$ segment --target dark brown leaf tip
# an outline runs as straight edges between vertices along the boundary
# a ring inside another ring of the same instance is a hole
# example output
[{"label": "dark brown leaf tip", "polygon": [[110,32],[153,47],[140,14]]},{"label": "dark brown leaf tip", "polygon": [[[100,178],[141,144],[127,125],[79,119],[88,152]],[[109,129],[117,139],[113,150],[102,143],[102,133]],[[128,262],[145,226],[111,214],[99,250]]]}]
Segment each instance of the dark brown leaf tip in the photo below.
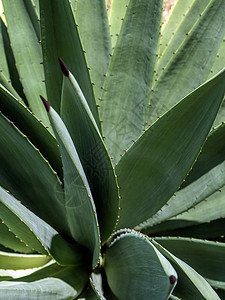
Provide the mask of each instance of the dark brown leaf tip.
[{"label": "dark brown leaf tip", "polygon": [[40,97],[45,107],[47,112],[49,112],[51,106],[50,105],[46,99],[42,96],[40,94]]},{"label": "dark brown leaf tip", "polygon": [[169,279],[171,284],[175,284],[177,280],[176,276],[172,275],[169,277]]},{"label": "dark brown leaf tip", "polygon": [[69,77],[69,71],[67,67],[63,61],[59,56],[58,58],[59,62],[62,72],[64,75],[64,76]]}]

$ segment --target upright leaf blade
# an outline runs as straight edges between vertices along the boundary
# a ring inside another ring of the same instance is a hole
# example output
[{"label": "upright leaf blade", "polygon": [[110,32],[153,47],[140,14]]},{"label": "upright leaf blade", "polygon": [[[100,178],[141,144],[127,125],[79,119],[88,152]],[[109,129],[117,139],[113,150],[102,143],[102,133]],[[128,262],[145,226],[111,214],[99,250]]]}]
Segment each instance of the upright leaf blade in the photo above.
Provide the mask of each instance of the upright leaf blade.
[{"label": "upright leaf blade", "polygon": [[225,69],[215,77],[197,89],[186,97],[169,111],[142,135],[139,139],[122,158],[117,166],[118,180],[121,187],[121,208],[120,228],[126,226],[135,226],[151,217],[164,205],[181,184],[194,162],[207,136],[222,101],[225,90]]},{"label": "upright leaf blade", "polygon": [[103,84],[104,78],[108,67],[111,51],[111,43],[109,31],[109,27],[106,8],[105,0],[90,0],[86,1],[78,0],[77,2],[76,0],[75,15],[78,26],[78,31],[80,35],[82,44],[85,50],[88,67],[90,68],[90,74],[93,86],[96,102],[102,92],[101,88]]},{"label": "upright leaf blade", "polygon": [[64,77],[64,82],[62,94],[61,109],[61,116],[67,127],[76,148],[87,178],[96,207],[100,227],[101,237],[104,243],[110,235],[111,235],[117,221],[119,205],[119,200],[117,184],[114,170],[97,125],[81,90],[73,75],[69,72],[69,77]]},{"label": "upright leaf blade", "polygon": [[100,129],[100,124],[99,120],[91,83],[84,56],[72,11],[68,0],[55,0],[54,2],[50,0],[40,0],[40,9],[41,31],[42,49],[43,53],[45,76],[48,98],[51,104],[59,113],[62,82],[62,76],[58,62],[58,57],[61,57],[75,76],[84,93],[96,122]]},{"label": "upright leaf blade", "polygon": [[24,90],[25,95],[31,109],[42,122],[47,126],[49,126],[49,121],[43,105],[39,100],[39,94],[46,94],[44,82],[44,74],[43,67],[41,64],[42,60],[41,49],[39,42],[31,21],[29,14],[28,14],[23,0],[15,1],[16,0],[11,1],[3,0],[4,12],[6,17],[9,35],[18,71]]},{"label": "upright leaf blade", "polygon": [[[198,15],[198,19],[195,24],[190,23],[191,27],[190,31],[180,33],[183,38],[181,44],[175,44],[177,38],[173,37],[174,43],[173,47],[179,47],[171,51],[168,47],[169,58],[162,66],[163,69],[152,87],[148,117],[149,124],[153,124],[158,118],[174,105],[182,98],[195,89],[207,79],[217,54],[217,52],[223,40],[225,33],[225,25],[224,27],[225,16],[224,12],[225,6],[225,2],[222,0],[212,0],[210,1],[206,1],[207,7],[202,13]],[[197,0],[196,4],[201,6],[206,2]],[[164,60],[163,56],[167,56],[166,51],[159,61],[160,65]],[[192,18],[192,14],[188,14],[185,18]],[[179,36],[180,27],[176,34]]]},{"label": "upright leaf blade", "polygon": [[57,140],[59,144],[62,157],[64,181],[65,201],[65,207],[69,226],[73,237],[78,242],[92,251],[93,257],[92,266],[95,267],[99,259],[100,251],[100,238],[99,227],[96,212],[96,210],[91,191],[84,171],[75,147],[67,129],[61,118],[53,108],[49,106],[48,102],[42,98],[42,99],[46,106],[50,119],[52,125],[56,135]]},{"label": "upright leaf blade", "polygon": [[100,105],[100,113],[106,145],[115,165],[119,160],[121,155],[132,144],[132,140],[136,139],[142,132],[144,128],[146,107],[150,96],[150,88],[154,69],[155,57],[159,35],[159,31],[162,7],[162,1],[132,0],[129,4],[115,49],[112,57],[104,84],[102,98]]}]

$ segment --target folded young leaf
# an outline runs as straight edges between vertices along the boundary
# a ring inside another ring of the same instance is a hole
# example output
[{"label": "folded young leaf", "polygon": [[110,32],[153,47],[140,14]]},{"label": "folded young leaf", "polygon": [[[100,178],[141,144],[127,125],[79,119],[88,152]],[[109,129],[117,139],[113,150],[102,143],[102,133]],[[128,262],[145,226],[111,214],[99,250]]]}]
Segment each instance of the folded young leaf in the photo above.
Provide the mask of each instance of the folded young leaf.
[{"label": "folded young leaf", "polygon": [[145,221],[155,214],[169,199],[178,188],[190,170],[208,134],[223,99],[225,88],[225,68],[212,79],[201,86],[186,97],[164,115],[147,130],[143,134],[124,155],[118,164],[116,171],[118,175],[118,181],[121,188],[121,214],[119,226],[121,228],[127,226],[135,226]]},{"label": "folded young leaf", "polygon": [[66,215],[70,230],[72,235],[75,240],[90,250],[93,254],[93,260],[92,264],[94,268],[99,260],[100,250],[100,237],[99,228],[95,205],[90,187],[78,154],[68,131],[63,121],[57,113],[42,96],[41,98],[45,105],[54,131],[59,145],[62,158],[64,182],[65,203]]},{"label": "folded young leaf", "polygon": [[[102,241],[105,242],[112,233],[117,221],[119,205],[118,189],[115,175],[112,164],[100,132],[86,100],[78,84],[70,71],[68,77],[64,76],[64,81],[62,90],[61,111],[61,116],[71,136],[88,181],[94,201],[96,206]],[[63,63],[61,60],[61,65],[63,68]]]},{"label": "folded young leaf", "polygon": [[127,299],[147,299],[151,296],[155,299],[167,299],[177,283],[177,274],[169,262],[153,245],[145,236],[133,231],[132,233],[126,233],[121,235],[114,240],[106,251],[103,261],[108,283],[112,291],[118,299],[124,300]]}]

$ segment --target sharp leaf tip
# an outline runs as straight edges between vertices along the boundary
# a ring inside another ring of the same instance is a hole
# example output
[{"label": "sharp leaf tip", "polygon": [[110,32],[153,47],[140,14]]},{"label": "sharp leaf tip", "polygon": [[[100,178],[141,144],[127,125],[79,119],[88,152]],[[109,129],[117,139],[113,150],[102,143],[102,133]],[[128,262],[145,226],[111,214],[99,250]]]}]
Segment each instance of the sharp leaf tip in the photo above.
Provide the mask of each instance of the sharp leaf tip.
[{"label": "sharp leaf tip", "polygon": [[40,97],[45,107],[47,112],[49,112],[50,108],[51,107],[49,103],[44,97],[40,95]]},{"label": "sharp leaf tip", "polygon": [[62,72],[64,75],[64,76],[69,77],[69,71],[67,67],[63,61],[59,56],[58,58],[59,62]]}]

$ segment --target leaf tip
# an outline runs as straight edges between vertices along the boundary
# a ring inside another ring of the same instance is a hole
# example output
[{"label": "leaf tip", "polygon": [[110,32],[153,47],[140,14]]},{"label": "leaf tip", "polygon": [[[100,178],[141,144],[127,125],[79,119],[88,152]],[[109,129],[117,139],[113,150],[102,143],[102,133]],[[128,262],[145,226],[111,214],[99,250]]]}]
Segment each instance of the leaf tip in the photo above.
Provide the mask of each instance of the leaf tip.
[{"label": "leaf tip", "polygon": [[171,284],[175,284],[177,280],[176,276],[172,275],[169,277],[169,279]]},{"label": "leaf tip", "polygon": [[69,71],[67,67],[63,61],[59,56],[58,58],[59,62],[62,72],[64,75],[64,76],[69,77]]},{"label": "leaf tip", "polygon": [[47,112],[49,112],[51,106],[50,105],[46,99],[42,96],[40,94],[40,97],[45,107]]}]

